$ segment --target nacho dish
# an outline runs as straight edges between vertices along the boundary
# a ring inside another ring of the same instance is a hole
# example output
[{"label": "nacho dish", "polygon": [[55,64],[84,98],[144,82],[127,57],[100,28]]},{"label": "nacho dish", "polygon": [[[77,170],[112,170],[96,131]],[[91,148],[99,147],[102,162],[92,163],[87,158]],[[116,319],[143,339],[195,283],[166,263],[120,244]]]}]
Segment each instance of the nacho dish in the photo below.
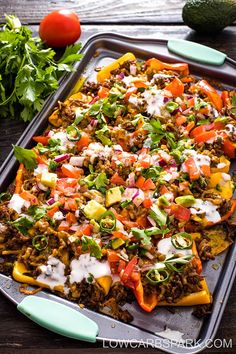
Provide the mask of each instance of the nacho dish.
[{"label": "nacho dish", "polygon": [[[21,283],[20,291],[30,294],[43,288],[49,288],[58,295],[96,311],[107,312],[115,318],[127,322],[132,321],[132,315],[122,306],[135,300],[143,312],[158,311],[158,306],[210,306],[212,298],[202,271],[202,261],[210,260],[228,248],[233,241],[234,233],[236,200],[232,199],[235,186],[233,173],[229,173],[231,162],[236,156],[236,92],[219,91],[206,80],[190,75],[187,63],[164,63],[155,58],[140,62],[132,53],[127,53],[104,68],[98,69],[96,82],[86,82],[64,102],[60,102],[50,117],[48,127],[41,136],[33,136],[33,149],[14,146],[14,153],[20,164],[15,180],[6,193],[1,193],[0,212],[0,271],[9,275]],[[28,285],[36,286],[36,291],[27,289]]]}]

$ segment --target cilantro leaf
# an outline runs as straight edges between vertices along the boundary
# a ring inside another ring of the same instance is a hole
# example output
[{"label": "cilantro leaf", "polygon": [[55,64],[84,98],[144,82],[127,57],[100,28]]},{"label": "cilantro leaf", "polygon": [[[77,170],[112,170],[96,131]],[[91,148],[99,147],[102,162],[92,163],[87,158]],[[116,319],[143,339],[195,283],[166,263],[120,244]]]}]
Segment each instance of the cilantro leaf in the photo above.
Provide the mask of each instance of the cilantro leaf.
[{"label": "cilantro leaf", "polygon": [[161,210],[158,206],[154,204],[154,206],[153,204],[149,213],[151,218],[155,221],[156,221],[159,226],[161,227],[166,225],[167,221],[167,213],[163,210]]},{"label": "cilantro leaf", "polygon": [[34,169],[37,165],[37,161],[36,160],[37,156],[34,151],[30,149],[26,149],[19,146],[13,145],[14,153],[15,156],[17,160],[21,163],[23,163],[26,168],[26,169],[30,170]]},{"label": "cilantro leaf", "polygon": [[137,228],[131,228],[131,231],[134,237],[136,237],[139,241],[140,239],[140,241],[142,245],[149,245],[151,242],[151,238],[150,236],[146,234],[145,230]]},{"label": "cilantro leaf", "polygon": [[171,149],[175,148],[176,146],[175,138],[174,134],[170,132],[166,132],[163,128],[163,127],[159,119],[152,119],[149,123],[146,123],[143,125],[143,129],[150,131],[149,136],[151,139],[151,148],[156,148],[157,146],[163,138],[167,140],[167,143]]},{"label": "cilantro leaf", "polygon": [[101,259],[102,255],[102,250],[101,248],[96,241],[92,238],[87,236],[83,236],[81,240],[82,240],[82,251],[84,252],[89,251],[91,256],[92,256],[98,259]]},{"label": "cilantro leaf", "polygon": [[38,206],[34,205],[33,205],[29,207],[27,211],[28,215],[32,216],[34,219],[36,221],[44,217],[46,213],[46,209],[43,207]]},{"label": "cilantro leaf", "polygon": [[106,145],[108,146],[112,145],[112,142],[108,136],[107,138],[107,134],[109,134],[109,127],[108,129],[107,125],[104,125],[101,129],[96,131],[95,134],[97,138],[101,141],[104,146]]},{"label": "cilantro leaf", "polygon": [[44,100],[53,92],[58,88],[58,81],[64,72],[73,71],[71,64],[74,62],[80,60],[82,55],[77,53],[80,48],[80,43],[67,47],[61,59],[56,63],[55,58],[56,52],[50,48],[45,49],[42,41],[38,38],[34,38],[29,28],[21,25],[20,21],[17,17],[10,15],[5,15],[6,20],[6,24],[0,34],[0,58],[1,66],[0,89],[0,103],[2,116],[7,116],[20,118],[26,122],[31,120],[37,112],[41,110]]},{"label": "cilantro leaf", "polygon": [[9,222],[9,224],[13,226],[19,231],[23,234],[26,235],[29,229],[33,226],[34,222],[35,221],[31,221],[29,218],[25,217],[22,217],[12,222]]},{"label": "cilantro leaf", "polygon": [[109,182],[105,173],[103,172],[101,172],[101,174],[100,172],[96,178],[95,177],[94,184],[97,190],[99,190],[104,193],[106,189],[106,187],[108,183]]}]

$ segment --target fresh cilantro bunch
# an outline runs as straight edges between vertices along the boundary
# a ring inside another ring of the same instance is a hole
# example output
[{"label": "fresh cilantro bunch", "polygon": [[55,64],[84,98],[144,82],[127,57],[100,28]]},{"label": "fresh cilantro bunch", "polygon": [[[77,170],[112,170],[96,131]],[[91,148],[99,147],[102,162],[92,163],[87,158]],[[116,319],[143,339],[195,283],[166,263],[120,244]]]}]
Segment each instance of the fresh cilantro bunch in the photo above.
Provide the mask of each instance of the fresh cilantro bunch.
[{"label": "fresh cilantro bunch", "polygon": [[56,53],[50,48],[45,48],[41,40],[33,37],[31,32],[28,27],[22,25],[17,17],[5,14],[6,24],[0,34],[0,117],[19,117],[26,122],[31,120],[38,111],[40,111],[45,99],[54,91],[58,88],[58,81],[62,75],[66,72],[72,71],[71,63],[81,59],[82,55],[77,53],[82,44],[77,44],[67,47],[63,55],[59,61],[55,61],[54,57]]}]

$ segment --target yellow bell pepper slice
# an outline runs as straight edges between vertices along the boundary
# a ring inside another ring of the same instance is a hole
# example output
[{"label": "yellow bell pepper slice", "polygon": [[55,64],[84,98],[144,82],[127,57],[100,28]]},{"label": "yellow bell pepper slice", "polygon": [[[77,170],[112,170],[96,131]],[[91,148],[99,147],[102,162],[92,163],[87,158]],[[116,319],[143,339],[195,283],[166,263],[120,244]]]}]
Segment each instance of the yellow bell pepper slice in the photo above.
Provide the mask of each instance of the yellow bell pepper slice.
[{"label": "yellow bell pepper slice", "polygon": [[211,167],[211,173],[215,173],[220,172],[228,173],[230,168],[230,162],[229,160],[224,157],[226,156],[222,156],[220,157],[219,168],[218,166],[214,167]]},{"label": "yellow bell pepper slice", "polygon": [[[219,172],[211,174],[209,184],[209,188],[213,188],[215,192],[216,192],[222,196],[222,198],[227,199],[231,199],[233,194],[233,184],[229,175],[224,173],[225,172]],[[229,180],[227,179],[230,178]]]},{"label": "yellow bell pepper slice", "polygon": [[160,302],[159,301],[158,306],[191,306],[203,304],[207,304],[211,303],[212,299],[211,295],[210,293],[206,282],[205,279],[201,281],[202,286],[202,290],[198,292],[193,293],[185,296],[181,299],[175,303],[169,303],[165,301]]},{"label": "yellow bell pepper slice", "polygon": [[127,61],[132,61],[136,60],[136,58],[133,53],[128,52],[121,57],[116,60],[108,65],[104,67],[98,72],[97,76],[97,80],[99,83],[103,82],[110,77],[111,71],[118,69],[120,65]]},{"label": "yellow bell pepper slice", "polygon": [[[24,264],[24,263],[17,261],[14,264],[13,271],[12,275],[15,280],[21,283],[30,284],[28,285],[43,287],[41,288],[46,288],[50,289],[50,287],[46,284],[42,283],[38,281],[32,277],[27,275],[28,270]],[[53,288],[53,290],[61,292],[64,292],[64,288],[62,285],[58,285]]]},{"label": "yellow bell pepper slice", "polygon": [[103,288],[105,295],[107,295],[108,294],[112,283],[112,279],[111,276],[103,276],[96,279],[96,280],[99,285]]}]

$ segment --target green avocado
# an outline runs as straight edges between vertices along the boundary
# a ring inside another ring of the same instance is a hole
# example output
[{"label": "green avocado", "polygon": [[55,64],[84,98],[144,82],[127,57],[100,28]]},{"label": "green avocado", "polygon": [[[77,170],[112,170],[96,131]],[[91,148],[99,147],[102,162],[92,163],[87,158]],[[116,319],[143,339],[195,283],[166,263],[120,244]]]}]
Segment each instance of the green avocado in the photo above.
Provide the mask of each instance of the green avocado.
[{"label": "green avocado", "polygon": [[208,34],[213,34],[218,32],[234,22],[236,19],[236,0],[187,0],[183,8],[182,15],[184,23],[190,27],[200,33]]}]

